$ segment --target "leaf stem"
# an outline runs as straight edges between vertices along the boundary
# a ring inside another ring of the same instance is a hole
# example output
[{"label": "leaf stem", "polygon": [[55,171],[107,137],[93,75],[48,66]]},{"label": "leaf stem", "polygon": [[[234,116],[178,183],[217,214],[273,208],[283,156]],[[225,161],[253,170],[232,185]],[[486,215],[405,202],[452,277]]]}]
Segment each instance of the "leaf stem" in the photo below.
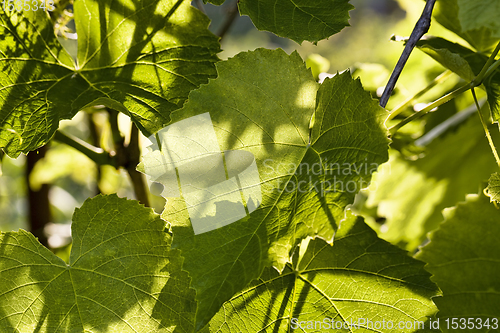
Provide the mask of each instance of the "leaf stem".
[{"label": "leaf stem", "polygon": [[405,110],[407,106],[426,93],[437,85],[441,83],[451,76],[452,71],[446,70],[434,79],[430,84],[420,91],[413,96],[409,98],[392,110],[387,120],[391,120]]},{"label": "leaf stem", "polygon": [[491,74],[490,67],[493,63],[495,60],[496,55],[497,55],[500,50],[500,41],[491,55],[483,67],[480,73],[475,77],[474,82],[476,82],[476,86],[480,85],[482,82],[484,78],[488,76],[487,73]]},{"label": "leaf stem", "polygon": [[428,113],[435,108],[449,101],[457,96],[462,93],[470,89],[472,84],[467,84],[442,97],[437,100],[433,102],[423,109],[406,118],[397,124],[388,129],[393,136],[395,132],[408,123],[414,120],[418,119]]},{"label": "leaf stem", "polygon": [[54,140],[58,141],[76,149],[88,157],[98,165],[111,165],[115,167],[117,166],[117,162],[115,157],[104,151],[103,149],[95,147],[80,139],[71,135],[64,133],[57,129],[54,136]]},{"label": "leaf stem", "polygon": [[500,168],[500,159],[490,133],[488,129],[487,125],[481,112],[479,104],[475,93],[474,88],[471,88],[471,92],[480,118],[481,122],[482,125],[489,143],[491,149],[495,158],[497,164]]},{"label": "leaf stem", "polygon": [[484,76],[484,79],[488,78],[489,76],[493,74],[493,73],[500,65],[500,59],[499,59],[489,67]]},{"label": "leaf stem", "polygon": [[297,262],[295,269],[298,271],[300,267],[300,263],[306,252],[311,239],[310,237],[303,238],[299,246],[299,254]]}]

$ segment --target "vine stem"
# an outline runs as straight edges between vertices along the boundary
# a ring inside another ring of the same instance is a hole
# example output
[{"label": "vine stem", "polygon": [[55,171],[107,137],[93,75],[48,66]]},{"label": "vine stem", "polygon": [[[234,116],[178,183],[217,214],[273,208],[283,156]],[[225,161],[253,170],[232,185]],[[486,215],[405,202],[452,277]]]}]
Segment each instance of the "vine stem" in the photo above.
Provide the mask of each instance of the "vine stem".
[{"label": "vine stem", "polygon": [[401,73],[410,55],[416,44],[425,33],[429,30],[430,26],[432,13],[436,0],[427,0],[427,1],[422,14],[415,26],[396,65],[386,86],[380,100],[380,106],[385,108],[392,92]]},{"label": "vine stem", "polygon": [[129,175],[132,182],[137,200],[146,206],[150,208],[150,204],[147,189],[146,183],[144,179],[144,175],[136,170],[136,166],[140,161],[139,134],[138,128],[133,122],[131,125],[131,135],[130,142],[125,151],[127,152],[128,156],[128,162],[125,167]]},{"label": "vine stem", "polygon": [[[100,136],[99,131],[95,122],[93,118],[93,114],[86,114],[86,118],[90,134],[91,145],[92,144],[96,148],[99,144],[100,140]],[[100,189],[99,184],[101,184],[102,176],[102,171],[98,164],[98,166],[96,169],[97,173],[96,177],[96,181],[94,189],[96,195],[101,193]]]},{"label": "vine stem", "polygon": [[487,138],[491,149],[496,161],[497,164],[500,168],[500,159],[498,155],[497,151],[486,123],[482,114],[480,108],[475,92],[474,88],[471,88],[471,91],[481,122]]},{"label": "vine stem", "polygon": [[196,5],[197,9],[201,11],[202,13],[206,15],[206,13],[202,3],[200,0],[195,0]]},{"label": "vine stem", "polygon": [[118,125],[118,111],[108,108],[110,125],[115,148],[117,161],[118,166],[124,168],[129,175],[137,200],[144,205],[148,207],[150,206],[149,199],[146,189],[146,185],[142,174],[135,170],[136,166],[140,162],[139,134],[137,128],[132,121],[131,135],[129,144],[125,147],[125,140],[120,131]]},{"label": "vine stem", "polygon": [[228,10],[226,19],[219,31],[216,35],[220,37],[219,43],[225,35],[229,30],[236,18],[238,13],[238,1],[234,1],[234,2]]},{"label": "vine stem", "polygon": [[44,158],[45,155],[48,150],[48,145],[41,147],[35,151],[32,151],[27,154],[27,158],[25,172],[25,181],[27,185],[27,198],[28,203],[27,207],[28,213],[28,219],[31,232],[37,237],[41,244],[47,247],[49,246],[47,237],[44,232],[45,226],[52,221],[52,216],[50,208],[49,193],[51,185],[49,184],[43,184],[37,189],[33,188],[30,183],[30,177],[37,162]]},{"label": "vine stem", "polygon": [[103,149],[95,147],[80,139],[71,135],[66,134],[57,129],[54,136],[54,140],[58,141],[76,149],[85,155],[97,164],[100,165],[109,165],[117,167],[117,163],[116,158],[103,150]]}]

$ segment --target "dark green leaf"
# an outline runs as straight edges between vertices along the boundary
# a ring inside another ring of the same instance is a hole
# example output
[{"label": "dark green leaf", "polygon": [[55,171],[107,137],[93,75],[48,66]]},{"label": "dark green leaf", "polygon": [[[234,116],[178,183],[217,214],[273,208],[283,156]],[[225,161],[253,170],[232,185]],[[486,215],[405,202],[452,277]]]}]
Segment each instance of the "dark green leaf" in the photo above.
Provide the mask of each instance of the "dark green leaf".
[{"label": "dark green leaf", "polygon": [[75,64],[58,42],[48,16],[42,11],[28,11],[21,15],[14,11],[0,17],[0,55],[0,147],[13,157],[37,148],[46,143],[58,127],[59,120],[72,118],[78,111],[87,106],[101,104],[128,114],[146,136],[168,124],[170,112],[181,107],[189,92],[215,75],[214,63],[218,60],[215,54],[219,51],[218,39],[207,30],[208,19],[184,0],[147,0],[139,2],[76,0],[74,6],[76,27],[78,35],[78,56]]},{"label": "dark green leaf", "polygon": [[[494,38],[494,33],[486,24],[484,25],[483,17],[473,11],[469,11],[463,8],[463,4],[461,0],[440,0],[436,2],[433,15],[438,22],[446,28],[452,31],[465,40],[476,49],[479,51],[484,52],[492,49],[498,41],[500,36],[497,34]],[[475,2],[470,3],[475,7]],[[477,24],[471,24],[475,20]],[[491,13],[495,13],[494,9]],[[468,0],[465,1],[467,4]]]},{"label": "dark green leaf", "polygon": [[419,41],[416,46],[444,66],[457,74],[467,81],[472,81],[481,70],[488,58],[484,55],[480,55],[469,49],[459,44],[450,42],[442,38],[436,37],[432,37]]},{"label": "dark green leaf", "polygon": [[221,5],[226,1],[224,0],[203,0],[205,4],[206,3],[211,3],[215,5]]},{"label": "dark green leaf", "polygon": [[463,31],[471,31],[483,29],[487,29],[491,31],[491,36],[493,37],[500,38],[500,20],[498,19],[500,16],[500,3],[496,0],[458,0],[459,11],[458,15]]},{"label": "dark green leaf", "polygon": [[300,44],[305,40],[314,43],[331,36],[341,31],[344,27],[348,26],[349,11],[355,8],[349,2],[349,0],[298,0],[294,1],[284,0],[239,0],[239,7],[241,14],[248,15],[259,30],[264,30],[272,32],[279,36],[288,38],[293,40]]},{"label": "dark green leaf", "polygon": [[497,70],[496,73],[488,78],[483,82],[487,93],[487,98],[491,111],[491,115],[494,122],[498,123],[500,120],[500,71]]}]

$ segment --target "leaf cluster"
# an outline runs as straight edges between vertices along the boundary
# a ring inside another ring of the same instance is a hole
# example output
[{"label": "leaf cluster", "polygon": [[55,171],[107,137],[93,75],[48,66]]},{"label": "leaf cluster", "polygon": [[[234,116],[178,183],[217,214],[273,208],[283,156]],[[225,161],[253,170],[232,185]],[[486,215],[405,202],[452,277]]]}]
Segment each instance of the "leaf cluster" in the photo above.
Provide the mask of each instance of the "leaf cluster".
[{"label": "leaf cluster", "polygon": [[[484,87],[492,121],[498,123],[500,89],[497,54],[500,48],[499,6],[496,1],[443,0],[435,5],[434,18],[457,36],[457,44],[439,37],[421,40],[416,46],[463,80],[458,88],[416,113],[406,108],[411,102],[388,113],[348,70],[318,83],[298,53],[264,49],[241,53],[223,62],[216,56],[220,49],[219,39],[208,30],[209,19],[186,0],[99,1],[75,0],[73,6],[78,48],[74,54],[62,46],[56,19],[44,11],[4,10],[0,16],[0,147],[9,157],[17,157],[57,140],[81,151],[99,165],[127,168],[139,200],[148,197],[140,175],[134,171],[139,158],[139,132],[157,139],[136,169],[147,174],[148,168],[157,167],[167,144],[158,139],[164,127],[208,113],[220,151],[225,153],[225,180],[234,178],[228,170],[230,151],[246,152],[254,160],[237,162],[257,165],[261,201],[244,204],[245,217],[226,225],[209,214],[205,221],[225,226],[198,235],[193,228],[187,196],[168,197],[161,215],[139,203],[113,194],[89,197],[72,218],[72,247],[67,264],[24,230],[0,233],[0,332],[283,332],[299,328],[306,333],[339,327],[338,331],[374,331],[364,320],[393,323],[393,327],[375,328],[382,332],[398,332],[398,323],[415,323],[408,332],[432,331],[431,320],[438,318],[472,317],[492,320],[500,318],[498,292],[498,208],[489,201],[499,201],[497,168],[487,143],[496,155],[497,127],[491,135],[475,93],[474,99],[481,122],[454,113],[411,144],[424,146],[422,155],[409,159],[404,149],[396,150],[399,129],[468,90]],[[347,27],[351,5],[348,0],[289,1],[242,0],[237,4],[241,14],[249,16],[256,27],[296,41],[318,43]],[[110,152],[59,132],[60,121],[97,106],[107,109],[115,152]],[[133,124],[128,144],[118,129],[118,112],[127,115]],[[486,195],[465,195],[475,192],[491,174]],[[387,220],[377,234],[368,224],[381,217]],[[237,210],[230,201],[222,203],[213,209]],[[169,144],[184,146],[181,138],[169,137]],[[60,1],[57,13],[64,13],[68,2]],[[415,257],[407,253],[428,242]],[[197,177],[208,183],[209,172]],[[383,166],[390,166],[391,173],[381,173]],[[227,191],[213,196],[229,196],[235,193]],[[199,195],[199,203],[213,200]],[[220,6],[223,0],[206,1]],[[460,124],[454,132],[451,122]]]}]

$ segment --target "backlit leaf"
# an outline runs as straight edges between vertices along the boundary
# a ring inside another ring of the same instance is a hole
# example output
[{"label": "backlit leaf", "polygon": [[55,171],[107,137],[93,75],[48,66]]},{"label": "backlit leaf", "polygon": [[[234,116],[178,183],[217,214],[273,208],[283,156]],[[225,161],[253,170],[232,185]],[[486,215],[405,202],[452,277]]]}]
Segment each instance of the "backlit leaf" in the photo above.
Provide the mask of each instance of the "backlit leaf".
[{"label": "backlit leaf", "polygon": [[[438,297],[434,300],[439,309],[438,316],[443,324],[445,318],[481,318],[483,323],[488,317],[490,325],[494,324],[491,318],[496,318],[496,328],[492,326],[473,330],[479,332],[487,332],[496,331],[500,325],[498,321],[500,316],[500,281],[498,277],[500,273],[500,246],[498,240],[498,236],[500,232],[500,211],[490,202],[488,198],[482,195],[468,195],[466,202],[458,204],[453,210],[446,212],[444,221],[438,230],[431,234],[430,241],[416,257],[427,262],[426,269],[433,274],[431,279],[438,284],[443,293],[443,297]],[[441,326],[444,332],[453,332],[452,327]]]},{"label": "backlit leaf", "polygon": [[486,194],[489,196],[491,201],[500,202],[500,175],[496,172],[490,176],[488,183],[487,192]]},{"label": "backlit leaf", "polygon": [[[284,269],[294,247],[306,236],[319,237],[332,243],[335,230],[344,216],[344,207],[353,202],[355,194],[369,183],[373,171],[387,159],[387,133],[383,123],[387,113],[362,88],[359,80],[353,80],[348,71],[322,83],[320,89],[298,54],[287,55],[281,50],[259,50],[242,54],[217,65],[218,78],[192,92],[184,108],[172,114],[173,124],[202,115],[207,118],[202,125],[212,122],[214,134],[203,133],[201,125],[180,132],[161,143],[162,147],[177,145],[189,152],[212,141],[217,141],[215,149],[225,152],[232,150],[252,153],[259,175],[257,183],[262,195],[258,208],[247,215],[241,203],[242,219],[226,226],[200,234],[194,234],[190,209],[183,199],[169,198],[162,216],[173,225],[174,246],[181,249],[186,260],[184,267],[192,275],[198,301],[197,328],[202,327],[224,302],[260,275],[265,266],[272,265],[280,271]],[[219,193],[220,201],[206,217],[205,223],[223,223],[217,219],[231,209],[238,210],[238,203],[228,199],[232,192],[241,201],[239,191]],[[188,136],[187,131],[190,137],[201,136],[200,142],[191,148],[188,141],[179,141],[179,136]],[[145,158],[142,170],[158,161],[153,155]],[[190,157],[200,169],[205,163],[196,164],[195,155]],[[214,179],[200,174],[198,179]],[[178,188],[175,173],[173,187]],[[315,111],[315,122],[310,121]]]},{"label": "backlit leaf", "polygon": [[406,252],[378,238],[375,233],[359,217],[343,221],[332,247],[320,239],[310,242],[306,253],[298,264],[296,257],[293,264],[288,264],[281,275],[271,268],[266,269],[261,277],[249,284],[247,288],[225,303],[204,332],[284,332],[290,331],[311,332],[409,332],[430,332],[427,318],[433,315],[438,310],[430,298],[438,294],[440,290],[429,280],[430,274],[423,269],[424,263],[409,257]]},{"label": "backlit leaf", "polygon": [[115,195],[90,198],[74,214],[72,227],[73,243],[68,265],[40,244],[33,235],[23,230],[0,234],[0,332],[7,332],[150,332],[192,332],[195,311],[194,290],[189,288],[190,280],[186,272],[181,271],[182,260],[177,250],[170,250],[170,235],[166,232],[164,221],[151,209],[140,206],[137,202],[119,198]]},{"label": "backlit leaf", "polygon": [[75,21],[78,38],[78,54],[76,64],[58,42],[47,14],[42,11],[7,12],[0,17],[0,145],[12,158],[40,147],[50,139],[58,127],[59,120],[72,118],[82,108],[92,105],[105,105],[129,115],[146,136],[168,124],[170,112],[181,107],[189,92],[215,75],[214,63],[218,60],[215,54],[220,50],[216,37],[207,30],[209,19],[191,6],[188,0],[145,0],[141,2],[77,0],[74,5]]},{"label": "backlit leaf", "polygon": [[[498,169],[477,115],[473,113],[465,124],[461,125],[456,131],[448,134],[442,138],[437,138],[426,147],[424,156],[414,161],[406,159],[396,151],[392,150],[389,164],[383,167],[382,172],[374,175],[367,203],[367,207],[377,207],[378,217],[387,218],[380,234],[382,238],[392,243],[404,245],[409,250],[415,250],[425,239],[428,232],[437,228],[442,219],[442,209],[453,206],[464,198],[466,194],[477,192],[482,182],[487,180],[491,174]],[[491,134],[497,145],[500,141],[499,131],[491,124]]]}]

